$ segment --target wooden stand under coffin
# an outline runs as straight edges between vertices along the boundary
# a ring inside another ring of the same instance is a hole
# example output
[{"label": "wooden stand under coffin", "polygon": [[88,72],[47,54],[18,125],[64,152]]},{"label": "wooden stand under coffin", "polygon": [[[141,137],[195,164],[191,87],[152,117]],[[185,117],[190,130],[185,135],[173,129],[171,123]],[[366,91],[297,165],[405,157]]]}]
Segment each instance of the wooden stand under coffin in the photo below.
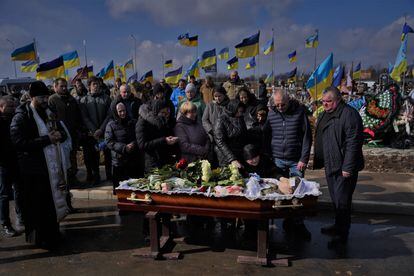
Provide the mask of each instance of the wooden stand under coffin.
[{"label": "wooden stand under coffin", "polygon": [[257,256],[253,257],[247,256],[239,256],[237,261],[240,263],[249,263],[263,265],[267,265],[288,266],[288,259],[282,259],[270,260],[268,252],[268,243],[269,221],[270,219],[300,216],[300,217],[316,215],[317,196],[306,196],[302,198],[295,198],[288,200],[260,200],[262,199],[251,200],[242,196],[210,197],[200,194],[186,194],[182,193],[168,194],[144,191],[137,191],[117,189],[118,205],[120,212],[146,212],[150,227],[150,248],[143,248],[134,253],[134,256],[148,257],[156,259],[178,259],[181,253],[171,253],[170,220],[171,214],[183,214],[227,218],[233,218],[252,219],[258,221],[257,238]]}]

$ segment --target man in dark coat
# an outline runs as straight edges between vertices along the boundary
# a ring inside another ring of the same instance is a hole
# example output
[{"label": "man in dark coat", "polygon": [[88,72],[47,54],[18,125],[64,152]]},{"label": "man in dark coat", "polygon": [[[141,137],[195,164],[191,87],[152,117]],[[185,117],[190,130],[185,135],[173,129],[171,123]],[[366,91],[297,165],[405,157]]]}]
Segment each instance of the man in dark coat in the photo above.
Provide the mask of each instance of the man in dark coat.
[{"label": "man in dark coat", "polygon": [[125,106],[127,113],[128,117],[131,119],[137,120],[138,119],[138,115],[139,109],[141,105],[141,100],[136,97],[131,93],[129,85],[125,84],[122,84],[119,88],[119,95],[112,101],[111,106],[111,112],[114,114],[116,104],[120,102],[122,102]]},{"label": "man in dark coat", "polygon": [[149,105],[150,109],[148,111],[144,111],[140,117],[136,125],[136,136],[139,149],[145,151],[145,171],[148,172],[154,168],[161,167],[166,164],[171,164],[178,160],[179,155],[179,151],[177,146],[178,138],[173,135],[173,129],[175,124],[175,120],[171,119],[171,105],[165,100],[152,100]]},{"label": "man in dark coat", "polygon": [[323,94],[322,101],[324,110],[319,117],[316,127],[315,140],[315,145],[314,168],[319,169],[325,167],[325,173],[331,198],[334,206],[335,216],[335,224],[320,229],[322,233],[338,236],[330,242],[329,246],[342,245],[347,242],[351,221],[351,211],[352,197],[358,178],[358,172],[362,170],[364,166],[364,161],[362,152],[363,138],[363,130],[362,119],[357,111],[343,102],[340,92],[336,87],[328,87]]},{"label": "man in dark coat", "polygon": [[[113,191],[115,195],[115,188],[119,185],[119,181],[125,180],[131,178],[138,178],[144,176],[143,152],[138,149],[135,133],[136,120],[129,117],[126,106],[123,102],[120,102],[115,105],[115,109],[113,112],[114,119],[107,124],[105,134],[105,139],[107,146],[111,151],[112,155],[113,177]],[[120,93],[122,93],[122,87],[121,85]]]},{"label": "man in dark coat", "polygon": [[60,234],[58,221],[64,218],[68,211],[66,203],[66,186],[64,180],[64,174],[67,167],[64,163],[69,154],[63,154],[59,161],[57,150],[62,149],[62,145],[67,144],[68,135],[60,123],[53,124],[56,120],[56,116],[48,108],[49,91],[43,82],[38,81],[31,84],[29,93],[32,100],[18,107],[12,121],[10,128],[11,139],[15,146],[18,153],[18,163],[23,185],[23,214],[27,242],[34,243],[40,247],[49,248],[56,246]]},{"label": "man in dark coat", "polygon": [[5,236],[11,237],[16,235],[17,233],[11,224],[9,213],[9,199],[12,189],[12,185],[14,185],[15,195],[15,201],[18,229],[20,231],[23,225],[23,220],[21,214],[21,186],[19,180],[17,157],[16,151],[10,137],[10,126],[18,101],[17,102],[13,96],[2,96],[0,99],[0,218],[1,230]]},{"label": "man in dark coat", "polygon": [[[99,164],[99,152],[96,148],[98,144],[104,137],[104,133],[106,125],[110,117],[109,115],[111,102],[109,95],[106,94],[100,86],[100,80],[95,77],[91,77],[88,81],[89,92],[88,95],[81,99],[80,108],[83,120],[88,132],[88,136],[85,140],[84,148],[85,152],[85,163],[88,163],[87,169],[88,167],[92,170],[87,172],[87,180],[92,181],[96,184],[100,183]],[[105,154],[105,166],[107,179],[111,179],[110,150],[109,155]]]}]

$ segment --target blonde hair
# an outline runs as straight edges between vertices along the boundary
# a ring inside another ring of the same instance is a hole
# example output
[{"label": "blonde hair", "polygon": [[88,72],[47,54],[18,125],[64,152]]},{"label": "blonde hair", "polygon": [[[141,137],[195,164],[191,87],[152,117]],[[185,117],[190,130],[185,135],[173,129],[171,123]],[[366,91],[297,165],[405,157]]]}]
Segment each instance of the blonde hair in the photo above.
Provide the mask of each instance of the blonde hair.
[{"label": "blonde hair", "polygon": [[183,103],[180,108],[180,113],[184,115],[185,115],[189,112],[195,110],[197,110],[197,106],[193,103],[189,101],[187,101]]}]

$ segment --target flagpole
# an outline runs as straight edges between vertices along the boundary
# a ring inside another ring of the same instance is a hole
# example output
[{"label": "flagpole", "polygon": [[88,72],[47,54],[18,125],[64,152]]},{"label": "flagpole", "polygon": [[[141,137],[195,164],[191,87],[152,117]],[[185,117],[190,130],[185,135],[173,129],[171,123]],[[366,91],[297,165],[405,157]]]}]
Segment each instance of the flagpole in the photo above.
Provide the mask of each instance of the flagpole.
[{"label": "flagpole", "polygon": [[272,85],[274,85],[274,80],[275,76],[274,72],[275,60],[275,53],[274,38],[274,28],[272,28],[272,40],[273,44],[272,57],[272,75],[273,73],[272,78]]},{"label": "flagpole", "polygon": [[[85,61],[85,65],[87,69],[88,66],[87,57],[86,44],[86,40],[83,40],[84,51]],[[87,72],[88,74],[88,69]]]},{"label": "flagpole", "polygon": [[[17,61],[13,60],[14,68],[15,78],[17,78],[17,75],[16,62]],[[11,45],[12,43],[13,51],[15,50],[15,45],[10,39],[6,39]]]},{"label": "flagpole", "polygon": [[138,78],[137,69],[137,62],[136,57],[137,59],[137,54],[136,49],[137,41],[134,35],[132,33],[130,36],[134,41],[134,70],[137,75],[137,79]]},{"label": "flagpole", "polygon": [[[314,58],[314,64],[315,80],[315,97],[317,101],[318,90],[317,86],[318,82],[317,81],[317,73],[315,72],[316,68],[317,56],[317,47],[318,45],[315,47]],[[318,30],[316,30],[317,35],[318,34]],[[319,36],[318,38],[318,43],[319,45]],[[318,105],[317,106],[318,108]]]},{"label": "flagpole", "polygon": [[164,68],[165,64],[164,58],[164,54],[161,55],[162,59],[162,69],[163,75],[162,73],[162,78],[164,78],[165,72]]},{"label": "flagpole", "polygon": [[34,37],[33,39],[35,52],[36,57],[36,61],[37,61],[39,65],[40,63],[40,58],[38,54],[36,41]]}]

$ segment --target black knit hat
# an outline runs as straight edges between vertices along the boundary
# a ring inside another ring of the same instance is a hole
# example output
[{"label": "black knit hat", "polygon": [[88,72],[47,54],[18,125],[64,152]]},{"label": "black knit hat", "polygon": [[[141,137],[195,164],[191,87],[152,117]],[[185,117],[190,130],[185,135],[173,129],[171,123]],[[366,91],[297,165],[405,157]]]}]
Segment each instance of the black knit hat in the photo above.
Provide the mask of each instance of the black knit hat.
[{"label": "black knit hat", "polygon": [[243,154],[244,160],[250,160],[260,155],[260,152],[258,147],[252,144],[247,144],[249,145],[244,146],[243,150]]},{"label": "black knit hat", "polygon": [[30,97],[42,96],[46,95],[50,95],[50,92],[46,85],[41,81],[36,81],[30,84],[29,93]]}]

